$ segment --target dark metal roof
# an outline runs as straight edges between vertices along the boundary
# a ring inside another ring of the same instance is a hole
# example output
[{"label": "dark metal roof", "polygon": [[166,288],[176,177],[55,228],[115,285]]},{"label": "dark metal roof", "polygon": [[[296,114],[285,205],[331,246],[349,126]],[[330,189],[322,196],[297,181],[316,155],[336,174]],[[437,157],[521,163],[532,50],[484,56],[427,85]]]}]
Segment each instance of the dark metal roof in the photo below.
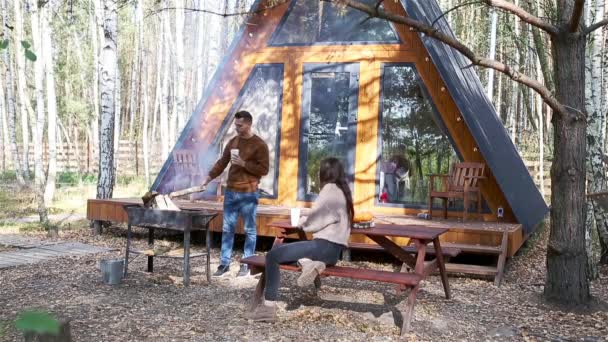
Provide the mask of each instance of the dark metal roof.
[{"label": "dark metal roof", "polygon": [[[485,94],[483,87],[469,60],[456,50],[437,40],[424,35],[419,34],[426,48],[464,119],[480,150],[497,181],[517,219],[523,226],[526,234],[531,233],[537,224],[542,221],[549,209],[538,190],[493,106]],[[437,19],[443,14],[435,0],[400,0],[403,6],[410,17],[430,25],[436,20],[434,26],[444,33],[455,36],[445,18]]]}]

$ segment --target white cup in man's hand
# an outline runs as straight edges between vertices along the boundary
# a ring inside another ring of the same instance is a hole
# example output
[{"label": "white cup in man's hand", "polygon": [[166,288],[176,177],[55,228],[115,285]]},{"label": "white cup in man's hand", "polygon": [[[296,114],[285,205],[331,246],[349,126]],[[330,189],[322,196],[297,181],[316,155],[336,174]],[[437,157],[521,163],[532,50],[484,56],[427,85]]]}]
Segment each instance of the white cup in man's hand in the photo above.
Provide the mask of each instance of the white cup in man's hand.
[{"label": "white cup in man's hand", "polygon": [[231,159],[233,160],[239,157],[239,149],[231,149],[230,151],[231,155]]},{"label": "white cup in man's hand", "polygon": [[291,217],[291,226],[293,227],[297,227],[299,222],[300,216],[300,208],[291,208],[291,213],[290,211]]}]

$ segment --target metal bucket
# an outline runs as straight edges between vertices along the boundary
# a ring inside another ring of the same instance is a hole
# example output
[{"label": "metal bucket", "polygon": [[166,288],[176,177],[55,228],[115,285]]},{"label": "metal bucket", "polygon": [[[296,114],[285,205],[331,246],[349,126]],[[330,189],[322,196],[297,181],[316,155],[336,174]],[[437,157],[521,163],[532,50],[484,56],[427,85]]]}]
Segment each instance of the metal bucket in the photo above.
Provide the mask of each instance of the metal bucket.
[{"label": "metal bucket", "polygon": [[106,260],[101,260],[100,267],[102,275],[103,283],[111,285],[119,284],[122,280],[124,269],[124,259],[108,259]]}]

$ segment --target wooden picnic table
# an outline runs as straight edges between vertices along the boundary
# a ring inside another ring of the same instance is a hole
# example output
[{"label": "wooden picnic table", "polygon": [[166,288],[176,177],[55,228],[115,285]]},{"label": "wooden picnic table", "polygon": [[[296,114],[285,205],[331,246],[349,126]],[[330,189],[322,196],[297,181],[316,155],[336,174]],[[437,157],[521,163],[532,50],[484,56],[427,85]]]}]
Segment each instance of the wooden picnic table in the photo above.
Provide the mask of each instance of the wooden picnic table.
[{"label": "wooden picnic table", "polygon": [[[411,287],[406,306],[407,310],[404,316],[401,332],[403,334],[409,331],[416,297],[422,281],[431,273],[438,269],[442,282],[446,298],[450,300],[451,294],[444,261],[444,257],[438,237],[447,232],[448,228],[433,228],[417,225],[378,224],[374,227],[362,229],[351,229],[351,234],[362,234],[374,241],[386,251],[404,264],[399,272],[361,269],[351,267],[335,266],[327,267],[322,276],[326,275],[393,283],[398,284],[398,292]],[[273,247],[284,243],[286,237],[296,234],[300,240],[307,240],[306,232],[291,225],[290,221],[276,221],[269,224],[269,226],[276,229],[276,235]],[[254,256],[241,261],[252,266],[252,274],[264,272],[264,257]],[[402,237],[410,239],[410,244],[415,246],[415,252],[408,251],[391,240],[390,237]],[[262,274],[257,286],[253,304],[260,301],[265,285],[264,273]],[[427,254],[427,246],[431,242],[435,250],[435,258],[425,264],[425,258]],[[298,267],[291,265],[282,265],[281,269],[298,271]],[[316,287],[320,286],[320,281],[318,277],[315,281]]]}]

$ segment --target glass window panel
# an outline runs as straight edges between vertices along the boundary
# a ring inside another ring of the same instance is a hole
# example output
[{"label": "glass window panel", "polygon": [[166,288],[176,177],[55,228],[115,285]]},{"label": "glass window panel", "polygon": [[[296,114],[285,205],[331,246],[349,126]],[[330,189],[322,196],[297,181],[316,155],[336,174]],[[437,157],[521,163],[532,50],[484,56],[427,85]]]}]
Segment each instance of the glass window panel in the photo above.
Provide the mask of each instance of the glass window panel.
[{"label": "glass window panel", "polygon": [[356,135],[356,122],[358,87],[358,64],[338,64],[334,65],[305,65],[304,84],[302,98],[303,103],[302,112],[299,176],[298,199],[303,200],[313,200],[320,190],[318,175],[321,160],[328,157],[336,157],[342,161],[348,178],[352,183]]},{"label": "glass window panel", "polygon": [[342,159],[343,165],[346,165],[347,145],[348,116],[349,112],[349,86],[350,74],[346,72],[338,72],[334,73],[311,73],[311,98],[309,120],[308,152],[307,193],[316,193],[320,191],[318,180],[319,164],[322,159],[332,156]]},{"label": "glass window panel", "polygon": [[[360,11],[333,3],[316,0],[294,0],[295,2],[290,9],[285,20],[280,26],[271,41],[271,45],[305,45],[317,43],[339,43],[365,42],[388,43],[399,43],[399,38],[388,21],[377,18],[368,19],[367,15]],[[365,0],[361,2],[371,5],[375,5],[377,0]]]},{"label": "glass window panel", "polygon": [[[245,85],[240,97],[232,108],[229,125],[225,134],[222,138],[220,146],[224,147],[229,140],[236,135],[234,128],[234,114],[241,110],[249,111],[253,117],[252,131],[259,136],[267,143],[269,148],[270,165],[269,174],[261,178],[259,187],[264,197],[277,197],[279,150],[279,139],[281,120],[283,65],[264,65],[255,67]],[[222,177],[225,186],[227,176],[227,168]]]},{"label": "glass window panel", "polygon": [[378,200],[385,203],[416,207],[427,205],[428,195],[428,174],[447,173],[451,163],[459,161],[445,131],[444,125],[431,103],[413,65],[405,64],[387,65],[383,69],[381,98],[380,131],[381,141],[377,168]]}]

